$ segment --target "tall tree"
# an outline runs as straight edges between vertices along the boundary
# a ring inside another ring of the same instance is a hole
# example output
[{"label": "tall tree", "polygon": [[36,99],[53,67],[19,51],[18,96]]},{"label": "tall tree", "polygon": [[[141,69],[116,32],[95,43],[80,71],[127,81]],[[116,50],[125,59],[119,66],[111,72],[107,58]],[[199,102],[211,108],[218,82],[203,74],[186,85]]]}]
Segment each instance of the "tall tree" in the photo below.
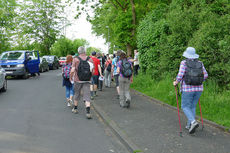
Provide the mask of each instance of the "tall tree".
[{"label": "tall tree", "polygon": [[10,36],[10,31],[13,27],[13,21],[15,14],[16,3],[15,0],[1,0],[0,3],[0,54],[3,51],[7,50],[9,48],[9,44],[8,40],[10,39],[11,35]]},{"label": "tall tree", "polygon": [[[36,48],[40,50],[42,54],[50,54],[50,49],[52,45],[55,41],[58,35],[60,34],[62,22],[63,17],[61,17],[63,9],[63,5],[61,5],[61,0],[25,0],[23,4],[21,7],[20,13],[17,20],[18,20],[19,29],[18,30],[18,34],[19,40],[21,40],[21,38],[27,39],[23,41],[29,41],[30,43],[34,43],[39,44]],[[19,42],[20,43],[18,44],[23,43],[25,42]]]},{"label": "tall tree", "polygon": [[[95,2],[92,0],[84,1],[86,0],[78,0],[79,5],[78,10],[78,15],[81,14],[81,10],[88,12],[88,19],[92,24],[93,32],[97,34],[97,35],[101,35],[105,38],[107,42],[111,42],[111,47],[115,46],[122,49],[126,49],[128,54],[131,54],[133,49],[136,48],[136,28],[143,16],[150,10],[155,7],[156,4],[161,3],[165,3],[169,4],[170,0],[144,0],[140,1],[130,0],[102,0]],[[93,8],[94,15],[90,15],[92,11]],[[86,4],[88,5],[81,5]]]}]

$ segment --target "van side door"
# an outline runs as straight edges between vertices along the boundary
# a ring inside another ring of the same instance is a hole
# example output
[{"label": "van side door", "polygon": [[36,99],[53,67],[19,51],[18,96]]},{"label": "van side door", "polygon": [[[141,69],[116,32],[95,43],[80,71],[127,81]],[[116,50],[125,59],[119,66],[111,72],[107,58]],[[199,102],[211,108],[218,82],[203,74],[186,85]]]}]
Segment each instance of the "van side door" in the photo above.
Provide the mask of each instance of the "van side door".
[{"label": "van side door", "polygon": [[26,67],[29,73],[39,73],[39,62],[40,64],[39,52],[37,51],[33,51],[29,52],[26,52],[26,58],[25,56],[26,60],[25,60],[26,62]]}]

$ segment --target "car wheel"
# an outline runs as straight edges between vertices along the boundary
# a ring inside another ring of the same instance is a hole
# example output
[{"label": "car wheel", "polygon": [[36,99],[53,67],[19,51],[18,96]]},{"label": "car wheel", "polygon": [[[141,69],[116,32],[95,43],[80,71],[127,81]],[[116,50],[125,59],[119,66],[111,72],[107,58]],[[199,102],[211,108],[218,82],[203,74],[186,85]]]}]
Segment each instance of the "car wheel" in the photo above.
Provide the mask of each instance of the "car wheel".
[{"label": "car wheel", "polygon": [[44,71],[43,66],[41,69],[41,73],[45,72]]},{"label": "car wheel", "polygon": [[26,69],[24,76],[23,74],[23,79],[28,79],[29,75],[28,71]]},{"label": "car wheel", "polygon": [[3,88],[1,90],[4,92],[6,92],[7,88],[7,80],[5,80]]}]

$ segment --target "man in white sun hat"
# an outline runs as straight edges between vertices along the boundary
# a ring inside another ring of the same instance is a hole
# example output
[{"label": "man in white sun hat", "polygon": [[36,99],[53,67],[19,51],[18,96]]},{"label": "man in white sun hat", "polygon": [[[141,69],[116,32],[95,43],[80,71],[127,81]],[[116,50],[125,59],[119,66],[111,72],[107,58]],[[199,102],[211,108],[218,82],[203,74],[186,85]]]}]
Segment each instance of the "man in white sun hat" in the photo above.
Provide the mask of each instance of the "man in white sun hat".
[{"label": "man in white sun hat", "polygon": [[207,79],[208,75],[208,74],[202,62],[198,60],[199,56],[200,55],[196,54],[195,48],[191,47],[189,47],[184,51],[183,55],[186,59],[182,61],[181,61],[178,75],[177,75],[176,79],[173,83],[174,87],[175,86],[179,83],[181,84],[182,100],[181,98],[181,106],[188,120],[185,128],[188,129],[190,134],[193,134],[195,131],[199,126],[199,125],[195,119],[196,113],[196,106],[199,99],[202,93],[203,89],[203,81]]}]

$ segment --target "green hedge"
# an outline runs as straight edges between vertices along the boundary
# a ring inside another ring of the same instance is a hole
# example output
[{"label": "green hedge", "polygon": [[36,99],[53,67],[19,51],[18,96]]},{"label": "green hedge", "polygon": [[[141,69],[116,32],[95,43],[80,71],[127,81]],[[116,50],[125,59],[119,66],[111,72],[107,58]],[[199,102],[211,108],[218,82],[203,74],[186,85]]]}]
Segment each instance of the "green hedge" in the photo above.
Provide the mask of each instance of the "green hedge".
[{"label": "green hedge", "polygon": [[185,49],[189,46],[195,47],[197,52],[200,56],[200,60],[202,60],[209,74],[209,78],[211,78],[217,82],[219,86],[229,89],[230,85],[230,44],[230,5],[227,0],[219,0],[215,1],[205,0],[172,0],[171,5],[160,5],[146,16],[141,22],[137,30],[137,43],[140,54],[141,69],[151,75],[152,78],[157,79],[162,79],[162,71],[170,74],[175,77],[178,71],[180,62],[183,58],[182,55]]},{"label": "green hedge", "polygon": [[[201,96],[200,100],[202,109],[202,112],[203,118],[210,120],[219,124],[227,127],[230,128],[230,100],[229,102],[230,96],[230,91],[228,91],[218,92],[218,86],[214,81],[204,82],[204,91]],[[173,85],[173,80],[171,76],[169,75],[165,75],[164,79],[160,80],[152,79],[150,75],[146,75],[140,74],[136,77],[135,76],[133,83],[131,84],[131,88],[135,88],[134,89],[154,98],[169,104],[173,106],[177,107],[176,96],[175,89]],[[200,114],[199,109],[199,105],[197,105],[197,115],[199,116]],[[180,100],[179,98],[179,102],[180,104]]]}]

